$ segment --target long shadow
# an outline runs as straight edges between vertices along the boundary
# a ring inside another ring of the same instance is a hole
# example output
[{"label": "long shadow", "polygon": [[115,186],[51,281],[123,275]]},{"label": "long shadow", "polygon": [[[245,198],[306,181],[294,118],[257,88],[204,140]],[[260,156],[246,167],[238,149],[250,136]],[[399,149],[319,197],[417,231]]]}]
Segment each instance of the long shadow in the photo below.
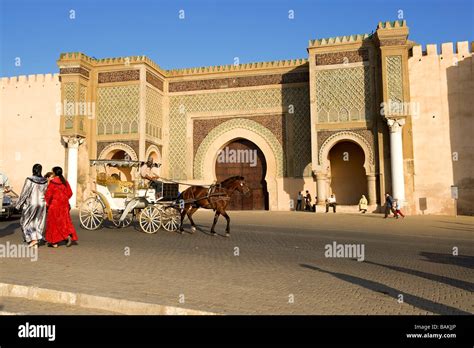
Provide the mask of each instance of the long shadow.
[{"label": "long shadow", "polygon": [[18,228],[20,228],[20,223],[18,222],[14,222],[7,225],[7,226],[0,229],[0,238],[6,237],[6,236],[14,234],[15,230]]},{"label": "long shadow", "polygon": [[394,299],[398,299],[399,294],[402,294],[404,302],[420,309],[442,315],[470,315],[471,313],[461,310],[457,308],[438,303],[413,295],[406,293],[380,283],[365,279],[341,273],[327,271],[311,265],[304,264],[300,264],[301,267],[329,274],[344,281],[358,285],[375,292],[382,293],[394,298]]},{"label": "long shadow", "polygon": [[449,254],[445,254],[426,252],[422,252],[419,254],[427,259],[422,261],[424,261],[436,263],[447,264],[455,265],[472,269],[474,268],[474,257],[466,255],[460,255],[456,256]]},{"label": "long shadow", "polygon": [[474,232],[474,231],[471,227],[470,229],[468,228],[451,227],[447,227],[431,226],[435,228],[445,230],[443,231],[450,230],[454,230],[470,232]]},{"label": "long shadow", "polygon": [[460,289],[470,291],[474,291],[474,283],[469,282],[455,279],[442,276],[419,271],[397,266],[392,266],[369,261],[366,260],[365,263],[383,267],[396,271],[416,276],[445,284],[456,287]]}]

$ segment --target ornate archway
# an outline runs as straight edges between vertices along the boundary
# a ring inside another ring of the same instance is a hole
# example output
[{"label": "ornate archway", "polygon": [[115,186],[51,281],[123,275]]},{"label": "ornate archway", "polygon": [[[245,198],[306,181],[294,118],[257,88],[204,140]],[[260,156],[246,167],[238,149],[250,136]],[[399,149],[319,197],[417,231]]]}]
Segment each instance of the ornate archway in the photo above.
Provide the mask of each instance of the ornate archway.
[{"label": "ornate archway", "polygon": [[320,170],[315,172],[317,181],[318,200],[323,204],[327,197],[329,189],[330,173],[330,163],[329,154],[332,148],[337,144],[341,142],[352,142],[358,145],[362,149],[365,158],[363,165],[367,181],[367,188],[369,204],[376,204],[376,191],[375,168],[375,158],[372,146],[364,137],[354,132],[348,131],[341,131],[332,135],[324,141],[319,150],[318,162]]},{"label": "ornate archway", "polygon": [[[138,157],[132,147],[128,145],[121,143],[116,143],[108,144],[101,152],[98,159],[115,159],[119,160],[124,159],[129,159],[134,161],[138,161]],[[114,173],[119,175],[121,180],[132,181],[133,177],[132,169],[124,167],[125,168],[111,168],[107,170],[109,175]]]},{"label": "ornate archway", "polygon": [[257,145],[265,157],[267,168],[265,178],[267,185],[269,200],[269,206],[272,211],[278,209],[278,199],[277,178],[283,177],[283,152],[280,144],[271,131],[256,122],[246,119],[233,119],[222,124],[213,129],[206,137],[199,147],[194,160],[194,173],[195,179],[201,179],[206,182],[214,182],[216,178],[215,165],[219,150],[236,139],[246,139]]},{"label": "ornate archway", "polygon": [[133,148],[126,144],[125,144],[117,142],[108,145],[101,151],[99,155],[99,159],[106,159],[108,155],[112,152],[121,150],[128,154],[129,155],[131,160],[138,161],[138,157],[136,153],[133,149]]}]

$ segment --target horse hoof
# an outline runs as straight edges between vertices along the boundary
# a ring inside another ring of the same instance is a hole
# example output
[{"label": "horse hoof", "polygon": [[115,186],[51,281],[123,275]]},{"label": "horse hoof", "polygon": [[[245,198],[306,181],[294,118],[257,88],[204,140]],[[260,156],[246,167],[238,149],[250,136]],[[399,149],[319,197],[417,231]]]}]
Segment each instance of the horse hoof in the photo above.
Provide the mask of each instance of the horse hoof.
[{"label": "horse hoof", "polygon": [[184,230],[180,230],[179,232],[180,234],[184,234]]},{"label": "horse hoof", "polygon": [[211,236],[215,237],[216,235],[217,237],[217,233],[215,232],[211,232]]},{"label": "horse hoof", "polygon": [[226,233],[225,236],[226,237],[230,237],[230,233]]},{"label": "horse hoof", "polygon": [[193,232],[191,233],[195,233],[196,231],[196,227],[192,227],[191,231]]}]

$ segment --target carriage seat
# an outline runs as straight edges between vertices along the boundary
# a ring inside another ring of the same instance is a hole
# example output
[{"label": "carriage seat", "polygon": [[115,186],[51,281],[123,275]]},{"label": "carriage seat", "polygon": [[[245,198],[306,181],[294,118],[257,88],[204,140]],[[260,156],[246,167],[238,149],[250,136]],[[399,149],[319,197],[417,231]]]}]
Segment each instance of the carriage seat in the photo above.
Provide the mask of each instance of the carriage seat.
[{"label": "carriage seat", "polygon": [[107,176],[106,173],[98,173],[96,182],[101,185],[106,186],[113,197],[122,198],[128,197],[133,194],[134,181],[123,181],[118,179],[111,176]]}]

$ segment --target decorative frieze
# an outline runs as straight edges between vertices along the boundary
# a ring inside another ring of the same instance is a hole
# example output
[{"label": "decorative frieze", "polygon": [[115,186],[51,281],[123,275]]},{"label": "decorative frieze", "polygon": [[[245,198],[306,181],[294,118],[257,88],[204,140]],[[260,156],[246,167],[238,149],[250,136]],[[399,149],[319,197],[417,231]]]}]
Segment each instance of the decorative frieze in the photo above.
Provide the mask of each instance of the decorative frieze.
[{"label": "decorative frieze", "polygon": [[329,65],[359,62],[368,61],[369,57],[368,50],[360,48],[362,49],[351,51],[347,51],[328,53],[315,54],[315,59],[316,65]]},{"label": "decorative frieze", "polygon": [[169,85],[169,92],[179,92],[201,90],[220,89],[266,85],[284,84],[304,82],[309,82],[309,73],[305,71],[305,72],[266,75],[248,76],[234,77],[217,79],[199,80],[172,82]]},{"label": "decorative frieze", "polygon": [[115,82],[134,81],[138,81],[140,77],[140,73],[139,70],[118,70],[120,71],[103,72],[99,73],[98,76],[98,83],[110,83]]},{"label": "decorative frieze", "polygon": [[84,76],[85,77],[89,78],[89,71],[81,67],[70,67],[68,68],[60,68],[60,74],[64,75],[69,74],[79,74]]},{"label": "decorative frieze", "polygon": [[146,74],[146,81],[156,88],[160,90],[161,91],[163,91],[163,80],[162,80],[155,75],[147,71]]}]

